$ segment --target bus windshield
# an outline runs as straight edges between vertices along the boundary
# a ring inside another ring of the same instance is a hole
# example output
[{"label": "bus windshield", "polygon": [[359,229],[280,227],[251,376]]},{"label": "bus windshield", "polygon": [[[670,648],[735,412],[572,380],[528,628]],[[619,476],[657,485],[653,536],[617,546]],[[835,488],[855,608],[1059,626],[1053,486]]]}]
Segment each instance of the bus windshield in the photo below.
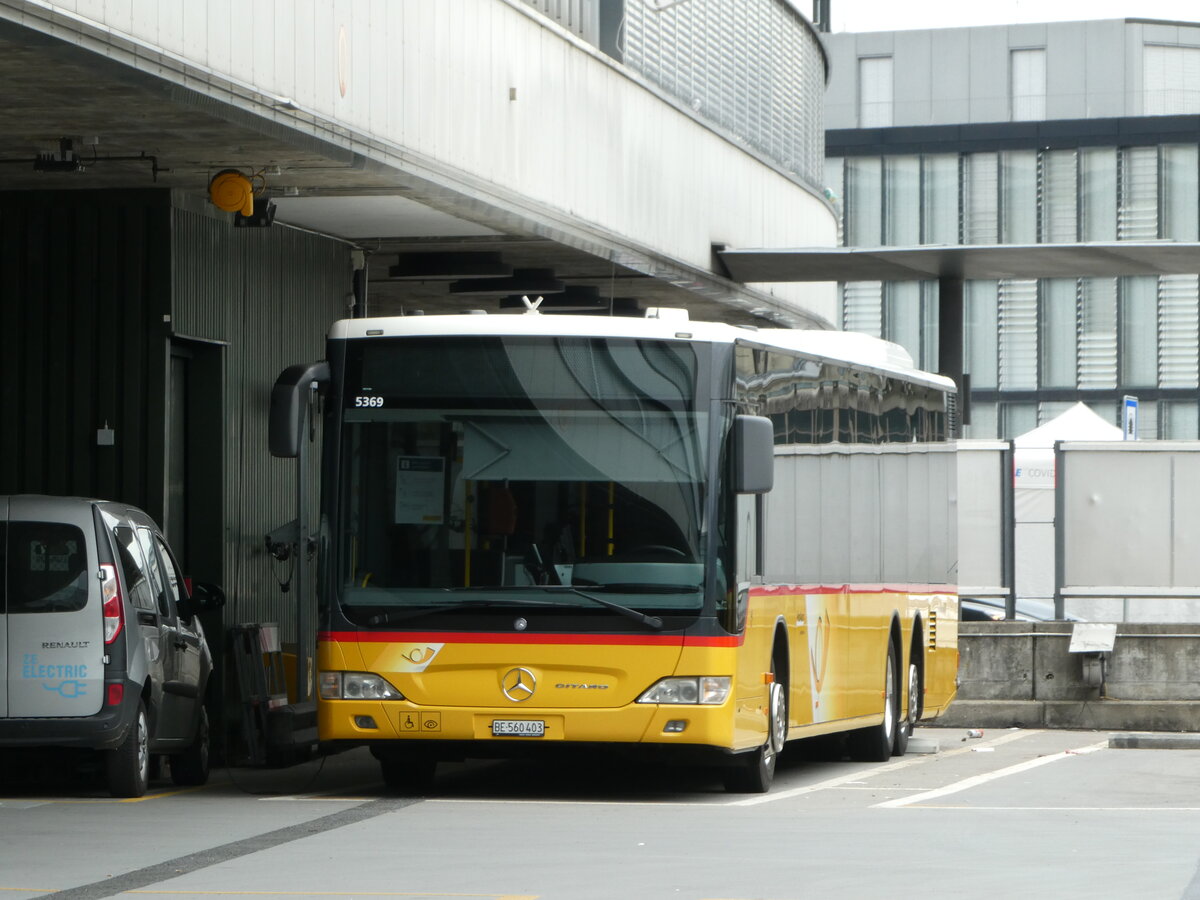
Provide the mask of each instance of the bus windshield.
[{"label": "bus windshield", "polygon": [[393,624],[423,615],[478,607],[549,607],[598,619],[632,611],[678,615],[700,612],[704,580],[703,525],[708,417],[697,397],[697,356],[688,342],[572,337],[485,337],[389,337],[348,342],[341,455],[340,603],[346,618],[362,626]]}]

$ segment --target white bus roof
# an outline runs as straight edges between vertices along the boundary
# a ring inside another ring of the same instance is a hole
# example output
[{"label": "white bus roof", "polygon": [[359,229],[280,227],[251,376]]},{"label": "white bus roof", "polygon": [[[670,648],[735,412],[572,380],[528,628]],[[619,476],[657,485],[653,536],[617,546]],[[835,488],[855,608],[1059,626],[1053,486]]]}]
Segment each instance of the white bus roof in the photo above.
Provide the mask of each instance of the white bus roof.
[{"label": "white bus roof", "polygon": [[328,337],[337,340],[380,337],[433,336],[574,336],[732,343],[739,341],[757,346],[787,350],[812,357],[866,369],[953,391],[953,380],[916,369],[907,351],[897,344],[858,333],[821,330],[763,329],[689,320],[684,310],[650,310],[646,317],[543,314],[481,314],[427,315],[339,320],[332,325]]}]

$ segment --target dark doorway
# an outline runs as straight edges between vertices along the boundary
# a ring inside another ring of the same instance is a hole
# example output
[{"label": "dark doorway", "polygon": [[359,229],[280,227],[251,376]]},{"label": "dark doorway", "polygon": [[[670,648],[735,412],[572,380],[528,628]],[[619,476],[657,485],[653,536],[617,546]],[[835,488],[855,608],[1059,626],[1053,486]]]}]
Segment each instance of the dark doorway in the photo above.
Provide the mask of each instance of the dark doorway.
[{"label": "dark doorway", "polygon": [[[171,344],[166,427],[167,442],[164,528],[184,573],[189,578],[226,587],[223,540],[225,484],[224,344],[176,339]],[[199,614],[215,664],[206,700],[213,729],[212,753],[215,760],[225,760],[227,734],[224,668],[226,638],[220,609]]]},{"label": "dark doorway", "polygon": [[222,533],[224,490],[224,413],[223,344],[176,340],[171,345],[169,397],[167,415],[167,477],[164,528],[185,572],[195,578],[220,584],[223,580]]}]

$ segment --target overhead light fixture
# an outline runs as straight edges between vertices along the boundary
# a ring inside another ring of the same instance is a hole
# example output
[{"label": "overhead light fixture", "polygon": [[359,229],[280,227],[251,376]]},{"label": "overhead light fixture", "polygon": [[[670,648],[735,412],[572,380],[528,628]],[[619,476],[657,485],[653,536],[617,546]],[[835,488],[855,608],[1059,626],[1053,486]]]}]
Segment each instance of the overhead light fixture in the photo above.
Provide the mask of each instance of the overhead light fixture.
[{"label": "overhead light fixture", "polygon": [[532,268],[513,270],[511,276],[495,278],[476,278],[450,282],[449,293],[463,296],[504,296],[512,294],[536,296],[562,293],[566,288],[565,283],[555,277],[552,269]]},{"label": "overhead light fixture", "polygon": [[[263,172],[248,176],[237,169],[224,169],[217,173],[209,182],[209,197],[214,206],[224,211],[234,213],[234,226],[241,228],[269,227],[273,222],[276,211],[276,204],[264,195],[266,184]],[[258,179],[261,185],[256,192],[252,179]]]},{"label": "overhead light fixture", "polygon": [[226,169],[219,172],[209,181],[209,200],[218,208],[227,212],[236,212],[244,216],[252,216],[254,212],[254,189],[249,177],[236,169]]},{"label": "overhead light fixture", "polygon": [[[562,292],[544,297],[537,308],[542,312],[599,312],[607,309],[607,300],[601,297],[598,287],[583,285],[573,285],[565,288]],[[501,298],[498,305],[502,309],[521,309],[525,307],[525,294],[515,294]]]},{"label": "overhead light fixture", "polygon": [[512,266],[503,263],[500,252],[452,251],[414,252],[399,253],[397,263],[389,268],[389,279],[418,281],[429,280],[503,278],[513,276]]}]

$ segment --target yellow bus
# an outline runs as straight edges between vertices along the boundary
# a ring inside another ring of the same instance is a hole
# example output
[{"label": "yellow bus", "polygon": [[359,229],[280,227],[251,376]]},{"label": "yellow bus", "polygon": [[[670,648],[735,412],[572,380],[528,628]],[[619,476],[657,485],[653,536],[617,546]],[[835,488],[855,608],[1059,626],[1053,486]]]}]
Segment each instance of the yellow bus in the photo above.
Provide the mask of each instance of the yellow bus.
[{"label": "yellow bus", "polygon": [[899,346],[858,335],[817,331],[761,330],[690,321],[682,310],[653,310],[644,318],[538,314],[423,316],[339,321],[330,331],[325,362],[291,368],[280,377],[272,396],[272,453],[293,456],[307,431],[298,423],[308,391],[324,393],[315,689],[320,740],[329,748],[368,745],[389,787],[427,789],[439,761],[552,752],[568,747],[602,749],[614,760],[644,754],[719,767],[729,791],[767,792],[786,742],[837,733],[854,759],[881,760],[904,752],[914,723],[941,714],[954,696],[957,662],[952,381],[916,370]]}]

